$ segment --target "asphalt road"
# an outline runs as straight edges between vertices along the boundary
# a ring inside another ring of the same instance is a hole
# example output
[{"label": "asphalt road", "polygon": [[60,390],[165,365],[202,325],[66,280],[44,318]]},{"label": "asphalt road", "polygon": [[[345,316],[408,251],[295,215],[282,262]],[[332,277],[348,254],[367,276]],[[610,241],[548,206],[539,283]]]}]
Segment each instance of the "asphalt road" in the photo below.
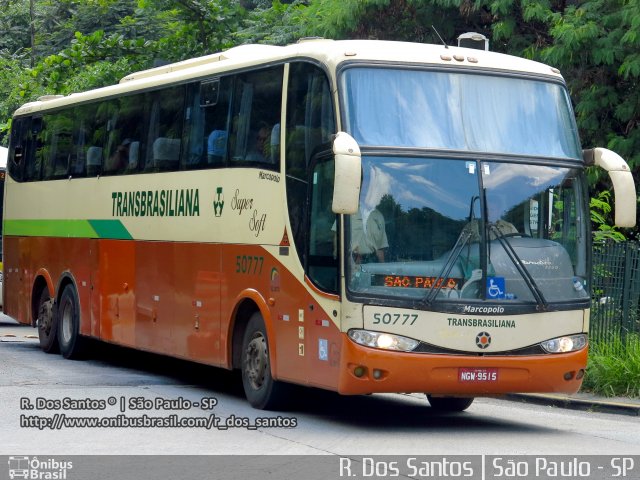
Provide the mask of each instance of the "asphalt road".
[{"label": "asphalt road", "polygon": [[[94,345],[89,360],[69,361],[57,355],[46,355],[39,350],[35,329],[18,326],[5,316],[0,318],[0,455],[114,455],[187,454],[340,455],[547,455],[640,455],[640,417],[576,411],[500,399],[480,398],[463,414],[435,414],[422,394],[393,394],[347,397],[318,390],[301,389],[295,392],[294,406],[287,412],[267,412],[254,410],[244,400],[239,376],[234,373],[167,358],[99,344]],[[143,422],[145,415],[148,423],[141,426],[124,426],[126,422]],[[169,422],[169,425],[152,425],[148,422]],[[89,426],[91,421],[110,425]]]}]

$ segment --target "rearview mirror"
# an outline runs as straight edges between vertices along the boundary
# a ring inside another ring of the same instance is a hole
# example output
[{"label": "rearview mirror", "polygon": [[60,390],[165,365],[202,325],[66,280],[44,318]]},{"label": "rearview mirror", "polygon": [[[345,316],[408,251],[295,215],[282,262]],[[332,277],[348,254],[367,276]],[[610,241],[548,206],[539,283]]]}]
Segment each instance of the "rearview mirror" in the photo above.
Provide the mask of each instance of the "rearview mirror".
[{"label": "rearview mirror", "polygon": [[355,139],[345,132],[339,132],[336,136],[333,142],[333,151],[335,159],[335,166],[334,189],[332,204],[332,211],[337,214],[353,214],[357,212],[359,200],[361,184],[361,155],[359,147]]},{"label": "rearview mirror", "polygon": [[636,223],[636,208],[637,200],[634,180],[629,167],[625,161],[616,153],[610,150],[603,148],[596,148],[588,150],[583,150],[583,156],[586,166],[596,165],[607,171],[612,182],[614,191],[614,195],[615,225],[619,227],[634,227]]}]

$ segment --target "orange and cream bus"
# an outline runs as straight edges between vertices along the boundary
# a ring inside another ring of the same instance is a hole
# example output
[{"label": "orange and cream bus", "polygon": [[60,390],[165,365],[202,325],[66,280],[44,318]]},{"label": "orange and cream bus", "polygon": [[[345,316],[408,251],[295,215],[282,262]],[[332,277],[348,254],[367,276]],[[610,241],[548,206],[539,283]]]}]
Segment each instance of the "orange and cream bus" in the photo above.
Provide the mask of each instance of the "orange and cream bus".
[{"label": "orange and cream bus", "polygon": [[42,350],[73,358],[81,355],[88,338],[240,371],[248,400],[256,408],[272,408],[281,402],[290,383],[354,394],[381,392],[425,392],[434,409],[465,410],[475,396],[520,392],[576,392],[586,366],[589,323],[590,234],[585,167],[598,164],[609,171],[615,188],[616,223],[629,226],[635,222],[635,188],[627,164],[614,153],[600,148],[582,153],[566,84],[556,68],[484,50],[395,42],[309,40],[285,47],[253,45],[128,75],[118,85],[66,96],[45,98],[21,107],[14,115],[9,154],[4,224],[6,314],[38,328]]}]

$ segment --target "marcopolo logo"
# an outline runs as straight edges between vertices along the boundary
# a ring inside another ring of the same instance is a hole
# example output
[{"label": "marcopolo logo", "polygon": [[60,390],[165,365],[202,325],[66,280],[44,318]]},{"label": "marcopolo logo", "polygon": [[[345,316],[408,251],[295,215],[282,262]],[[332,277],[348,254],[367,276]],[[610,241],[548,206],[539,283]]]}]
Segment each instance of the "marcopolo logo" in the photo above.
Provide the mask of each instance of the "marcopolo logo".
[{"label": "marcopolo logo", "polygon": [[19,478],[35,480],[64,480],[68,478],[67,472],[73,468],[73,462],[69,461],[62,461],[51,458],[41,459],[35,456],[31,458],[27,456],[10,456],[8,461],[9,475],[10,479],[14,479]]}]

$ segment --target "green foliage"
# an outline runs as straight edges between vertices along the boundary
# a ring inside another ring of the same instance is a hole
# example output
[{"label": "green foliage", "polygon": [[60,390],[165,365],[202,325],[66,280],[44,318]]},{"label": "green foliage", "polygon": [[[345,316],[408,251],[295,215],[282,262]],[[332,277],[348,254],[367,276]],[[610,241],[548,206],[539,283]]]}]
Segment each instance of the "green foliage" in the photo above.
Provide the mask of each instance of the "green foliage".
[{"label": "green foliage", "polygon": [[627,239],[624,234],[617,230],[617,228],[608,224],[608,219],[612,210],[610,203],[611,195],[610,191],[603,191],[590,199],[590,214],[593,227],[593,238],[594,242],[602,242],[608,239],[615,241],[623,241]]},{"label": "green foliage", "polygon": [[608,396],[619,396],[640,397],[640,336],[628,334],[624,339],[619,336],[615,336],[608,340],[595,343],[590,345],[588,364],[583,384],[583,388],[598,394]]},{"label": "green foliage", "polygon": [[[435,26],[447,43],[455,45],[458,34],[475,30],[490,37],[492,50],[543,61],[561,69],[567,81],[574,105],[581,138],[585,147],[604,146],[617,152],[628,161],[637,176],[640,172],[640,0],[585,0],[577,3],[560,0],[351,0],[131,0],[33,0],[34,10],[29,11],[30,0],[0,0],[4,12],[0,20],[0,119],[0,143],[5,143],[11,112],[21,104],[44,94],[66,93],[111,84],[132,71],[223,50],[241,43],[287,44],[306,36],[322,36],[330,38],[371,38],[440,43],[431,26]],[[620,233],[608,226],[611,215],[603,210],[596,194],[596,203],[592,205],[595,237],[620,238]],[[590,169],[589,178],[595,192],[609,191],[606,176],[601,170]]]},{"label": "green foliage", "polygon": [[295,42],[302,37],[313,35],[311,26],[308,21],[308,12],[306,4],[297,0],[290,4],[282,3],[278,0],[274,0],[271,6],[258,7],[251,11],[243,23],[243,27],[233,36],[240,43],[263,43],[275,45],[284,45]]}]

